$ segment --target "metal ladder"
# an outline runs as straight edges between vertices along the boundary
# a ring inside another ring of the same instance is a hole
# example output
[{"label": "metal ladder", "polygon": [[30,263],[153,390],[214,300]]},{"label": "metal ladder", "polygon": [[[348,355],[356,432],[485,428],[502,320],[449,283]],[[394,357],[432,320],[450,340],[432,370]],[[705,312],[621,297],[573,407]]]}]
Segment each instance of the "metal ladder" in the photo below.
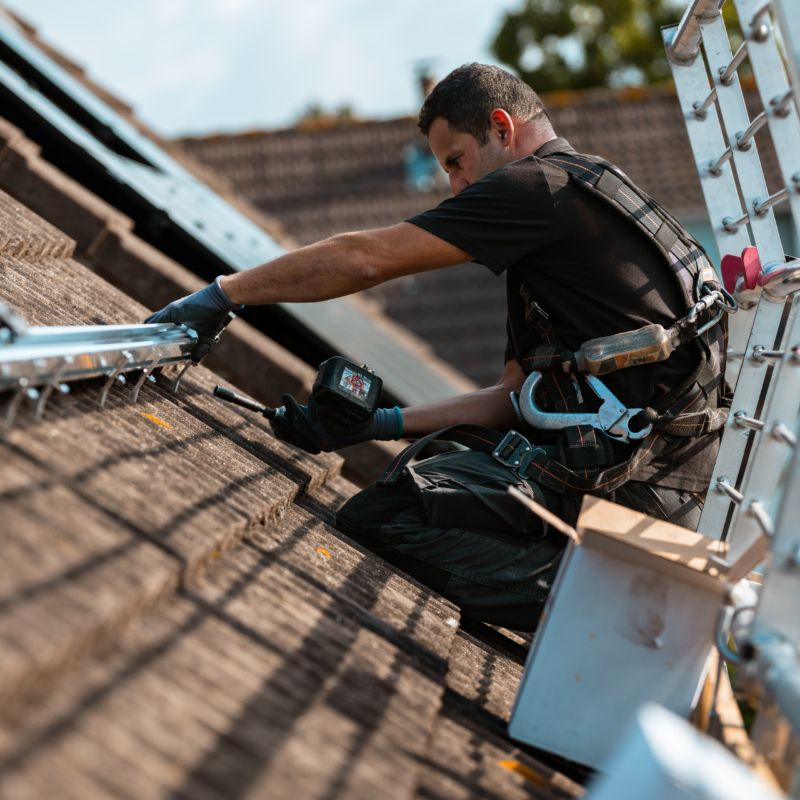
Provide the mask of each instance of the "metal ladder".
[{"label": "metal ladder", "polygon": [[[733,55],[720,10],[725,0],[694,0],[679,25],[663,30],[670,64],[720,254],[738,256],[752,241],[763,265],[754,287],[740,275],[738,298],[752,307],[735,316],[730,355],[741,358],[732,411],[725,431],[700,526],[700,533],[729,540],[728,562],[743,559],[754,564],[767,556],[760,597],[747,641],[738,655],[723,641],[719,642],[722,655],[740,665],[738,686],[758,699],[759,709],[752,733],[758,749],[765,755],[785,788],[800,798],[800,447],[800,318],[791,299],[800,286],[800,269],[784,259],[773,210],[779,203],[788,203],[797,231],[800,225],[800,4],[795,0],[733,0],[746,41]],[[780,190],[768,196],[754,136],[765,125],[771,133],[784,184]],[[737,71],[745,58],[749,59],[765,111],[749,120]]]}]

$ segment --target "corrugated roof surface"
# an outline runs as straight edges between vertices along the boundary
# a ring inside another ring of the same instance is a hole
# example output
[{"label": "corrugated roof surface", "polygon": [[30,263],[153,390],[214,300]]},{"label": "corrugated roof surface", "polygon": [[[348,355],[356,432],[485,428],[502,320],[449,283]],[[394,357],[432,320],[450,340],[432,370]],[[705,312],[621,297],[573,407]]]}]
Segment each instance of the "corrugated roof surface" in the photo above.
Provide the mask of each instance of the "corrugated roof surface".
[{"label": "corrugated roof surface", "polygon": [[[334,511],[356,488],[339,476],[339,455],[310,456],[275,440],[261,416],[217,402],[209,391],[220,379],[202,367],[189,372],[177,397],[169,389],[170,375],[145,385],[136,405],[116,383],[103,409],[96,402],[102,379],[73,384],[69,395],[52,398],[38,422],[30,406],[22,406],[13,428],[0,431],[0,773],[0,796],[7,800],[287,798],[562,798],[582,796],[582,789],[516,747],[503,735],[524,654],[518,644],[489,630],[458,631],[458,609],[349,542],[329,527]],[[147,310],[72,259],[75,241],[0,191],[0,299],[31,324],[116,324],[141,317]],[[499,760],[518,761],[541,777],[536,786]]]}]

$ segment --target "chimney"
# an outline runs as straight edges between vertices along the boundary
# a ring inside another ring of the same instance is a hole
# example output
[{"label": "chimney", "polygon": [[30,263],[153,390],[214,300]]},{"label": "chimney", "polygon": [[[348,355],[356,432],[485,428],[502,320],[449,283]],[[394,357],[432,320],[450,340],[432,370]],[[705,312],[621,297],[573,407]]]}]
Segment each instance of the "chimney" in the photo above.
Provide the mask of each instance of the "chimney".
[{"label": "chimney", "polygon": [[421,73],[420,74],[419,79],[423,100],[428,96],[438,81],[436,79],[430,72],[426,71]]},{"label": "chimney", "polygon": [[437,81],[433,74],[429,63],[423,61],[417,63],[415,71],[422,97],[422,101],[424,101],[437,83]]}]

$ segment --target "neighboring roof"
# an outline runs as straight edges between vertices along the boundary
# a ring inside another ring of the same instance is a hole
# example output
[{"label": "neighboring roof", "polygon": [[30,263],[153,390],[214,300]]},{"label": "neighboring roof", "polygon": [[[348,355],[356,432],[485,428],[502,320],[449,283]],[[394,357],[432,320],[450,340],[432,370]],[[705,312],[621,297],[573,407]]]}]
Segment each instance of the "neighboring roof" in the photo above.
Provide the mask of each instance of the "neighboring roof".
[{"label": "neighboring roof", "polygon": [[[413,117],[376,122],[348,122],[339,126],[312,130],[306,128],[190,138],[179,140],[189,153],[223,175],[249,200],[281,221],[290,235],[303,245],[345,231],[390,226],[439,203],[451,192],[439,187],[423,193],[411,190],[404,179],[404,153],[409,146],[427,147]],[[544,97],[556,131],[580,152],[597,154],[620,166],[642,188],[683,219],[707,215],[684,121],[672,86],[614,91],[599,90],[553,93]],[[429,342],[437,353],[482,386],[492,385],[501,375],[505,343],[505,282],[471,264],[392,282],[370,293],[380,301],[386,314]],[[771,192],[781,185],[776,157],[765,127],[758,135],[759,150]],[[744,78],[745,96],[751,119],[762,110],[752,79]]]},{"label": "neighboring roof", "polygon": [[240,134],[181,139],[180,143],[190,155],[226,177],[237,190],[255,205],[278,218],[295,239],[303,245],[343,231],[376,228],[394,224],[439,202],[450,194],[448,187],[421,194],[405,187],[403,152],[413,142],[427,149],[427,140],[419,134],[415,118],[408,117],[384,121],[349,121],[335,127],[315,129],[300,128],[273,132],[253,131]]},{"label": "neighboring roof", "polygon": [[[0,437],[0,653],[0,795],[7,799],[98,800],[165,797],[216,800],[314,797],[403,800],[472,796],[548,798],[580,797],[583,790],[506,739],[505,728],[525,654],[522,641],[480,625],[460,630],[458,609],[331,529],[334,510],[356,490],[338,474],[343,462],[337,454],[310,456],[276,440],[262,416],[218,402],[209,391],[220,378],[201,366],[188,373],[177,396],[170,391],[171,373],[145,383],[135,404],[128,397],[129,387],[115,382],[103,408],[96,402],[103,379],[72,383],[70,394],[53,396],[38,420],[31,405],[23,405]],[[140,318],[147,310],[72,258],[76,242],[0,191],[0,300],[32,325],[117,324]]]},{"label": "neighboring roof", "polygon": [[[255,205],[278,218],[300,244],[310,243],[318,230],[324,237],[341,231],[387,226],[437,204],[451,193],[443,186],[423,194],[404,187],[403,152],[411,143],[427,149],[427,140],[419,133],[414,116],[383,121],[346,121],[337,126],[314,129],[302,128],[185,138],[178,140],[188,153],[219,173]],[[599,155],[622,167],[636,183],[679,216],[700,212],[705,208],[685,126],[672,85],[610,92],[606,90],[554,93],[543,96],[556,132],[580,152]],[[759,135],[759,145],[769,185],[777,185],[780,179],[773,150],[765,128]],[[745,96],[751,118],[760,113],[761,104],[752,81],[744,78]]]},{"label": "neighboring roof", "polygon": [[[176,257],[209,280],[221,270],[243,270],[285,252],[278,242],[203,184],[160,147],[41,50],[38,41],[0,15],[0,38],[4,61],[0,63],[0,84],[11,116],[35,142],[43,144],[50,160],[81,182],[85,182],[135,220],[137,234]],[[385,389],[392,399],[405,405],[419,404],[469,390],[475,386],[386,319],[376,309],[366,310],[363,303],[342,297],[322,304],[286,304],[242,311],[243,316],[274,336],[283,333],[283,342],[292,349],[296,340],[305,337],[295,352],[314,347],[328,354],[336,352],[360,362],[367,362],[383,377]]]}]

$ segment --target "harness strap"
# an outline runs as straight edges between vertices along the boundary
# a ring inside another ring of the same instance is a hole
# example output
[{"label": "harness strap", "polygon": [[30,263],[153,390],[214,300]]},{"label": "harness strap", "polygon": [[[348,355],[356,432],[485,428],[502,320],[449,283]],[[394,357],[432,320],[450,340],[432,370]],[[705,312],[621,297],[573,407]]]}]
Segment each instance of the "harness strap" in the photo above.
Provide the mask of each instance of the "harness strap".
[{"label": "harness strap", "polygon": [[693,275],[701,271],[704,282],[720,284],[716,272],[708,261],[701,245],[658,203],[636,186],[613,165],[604,161],[596,162],[585,160],[566,153],[554,153],[545,158],[579,180],[589,185],[608,201],[636,222],[675,266],[677,261]]},{"label": "harness strap", "polygon": [[[602,455],[597,441],[603,438],[590,426],[575,426],[585,438],[583,444],[562,448],[531,445],[520,433],[510,439],[506,446],[518,451],[520,442],[529,444],[533,455],[525,464],[522,477],[547,487],[567,497],[578,497],[588,493],[600,496],[608,495],[628,481],[636,470],[642,468],[669,446],[669,441],[659,433],[652,433],[641,441],[628,460],[605,469],[598,468],[611,460],[610,445]],[[430,442],[437,439],[457,442],[474,451],[496,453],[497,449],[509,436],[479,425],[466,424],[443,429],[413,443],[396,457],[377,484],[387,487],[396,484],[412,458]],[[503,461],[503,453],[499,452],[500,459],[514,474],[520,474],[512,463]],[[571,469],[560,461],[570,460],[575,469]],[[571,450],[576,451],[572,457],[565,454]]]}]

